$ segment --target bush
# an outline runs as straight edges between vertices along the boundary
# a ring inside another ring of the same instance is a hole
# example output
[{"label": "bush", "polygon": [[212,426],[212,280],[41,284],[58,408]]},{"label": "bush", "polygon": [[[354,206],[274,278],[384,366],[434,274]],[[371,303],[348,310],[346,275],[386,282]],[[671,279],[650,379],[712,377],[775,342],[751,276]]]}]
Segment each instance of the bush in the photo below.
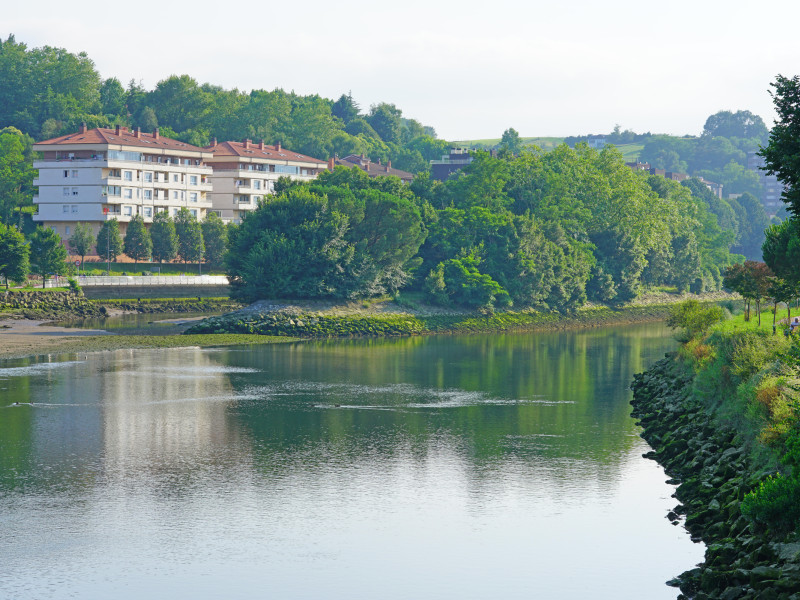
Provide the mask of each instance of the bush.
[{"label": "bush", "polygon": [[81,287],[76,280],[72,278],[68,278],[68,282],[70,291],[75,294],[79,296],[82,292],[82,288]]},{"label": "bush", "polygon": [[714,305],[705,305],[695,300],[687,300],[673,307],[667,320],[667,325],[673,329],[684,328],[684,334],[680,341],[687,341],[703,334],[714,324],[724,319],[725,313],[721,307]]},{"label": "bush", "polygon": [[779,530],[790,530],[800,522],[800,477],[788,477],[779,473],[762,481],[757,488],[746,495],[741,505],[742,513],[760,523]]}]

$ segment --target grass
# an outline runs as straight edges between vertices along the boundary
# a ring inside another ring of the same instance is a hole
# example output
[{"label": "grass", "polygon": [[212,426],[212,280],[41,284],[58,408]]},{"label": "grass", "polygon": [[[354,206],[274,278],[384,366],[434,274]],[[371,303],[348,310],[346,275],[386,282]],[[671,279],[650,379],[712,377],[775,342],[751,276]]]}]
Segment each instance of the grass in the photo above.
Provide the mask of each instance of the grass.
[{"label": "grass", "polygon": [[[736,314],[730,319],[721,322],[715,325],[711,330],[723,333],[729,333],[746,330],[759,330],[772,332],[773,316],[771,310],[763,310],[761,313],[761,325],[758,324],[758,315],[754,308],[749,322],[744,320],[744,314]],[[781,323],[780,320],[786,318],[786,310],[779,308],[778,313],[778,318],[776,322],[777,332],[781,334],[786,325]],[[800,310],[795,309],[793,316],[800,316]],[[795,334],[800,335],[800,330]]]},{"label": "grass", "polygon": [[629,144],[620,144],[615,147],[621,152],[625,162],[636,162],[645,144],[639,143],[633,143]]}]

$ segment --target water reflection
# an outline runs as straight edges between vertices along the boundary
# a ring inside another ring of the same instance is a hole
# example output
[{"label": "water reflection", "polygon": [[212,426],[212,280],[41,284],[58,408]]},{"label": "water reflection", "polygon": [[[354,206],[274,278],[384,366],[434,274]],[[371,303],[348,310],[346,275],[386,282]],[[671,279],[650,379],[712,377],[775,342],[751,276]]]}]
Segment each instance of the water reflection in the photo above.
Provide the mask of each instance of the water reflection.
[{"label": "water reflection", "polygon": [[673,345],[661,327],[648,326],[570,333],[319,342],[250,348],[141,350],[0,363],[0,497],[6,509],[0,515],[0,552],[10,559],[0,584],[18,596],[139,598],[145,595],[250,598],[255,590],[270,589],[279,598],[421,597],[460,598],[585,597],[590,584],[593,598],[667,598],[673,595],[661,582],[700,559],[701,551],[662,518],[671,503],[662,472],[640,457],[644,447],[629,416],[629,378]]}]

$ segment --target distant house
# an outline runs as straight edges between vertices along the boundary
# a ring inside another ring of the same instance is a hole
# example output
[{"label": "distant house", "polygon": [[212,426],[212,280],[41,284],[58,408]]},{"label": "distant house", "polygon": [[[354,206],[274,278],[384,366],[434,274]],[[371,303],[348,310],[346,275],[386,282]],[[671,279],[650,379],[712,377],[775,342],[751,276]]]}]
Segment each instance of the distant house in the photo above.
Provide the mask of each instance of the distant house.
[{"label": "distant house", "polygon": [[[637,161],[624,163],[634,171],[644,171],[652,175],[660,176],[673,181],[680,182],[684,181],[690,178],[689,174],[668,171],[652,167],[649,163],[642,163]],[[715,196],[722,198],[722,184],[707,181],[700,177],[699,181],[705,185]]]},{"label": "distant house", "polygon": [[607,145],[606,136],[601,134],[599,135],[589,135],[587,139],[587,143],[590,148],[601,149]]},{"label": "distant house", "polygon": [[760,200],[764,208],[768,215],[775,215],[783,205],[782,198],[784,187],[782,183],[778,180],[777,176],[768,174],[765,168],[765,160],[754,151],[749,151],[747,157],[747,167],[758,174],[760,180],[762,191]]},{"label": "distant house", "polygon": [[400,178],[403,183],[409,183],[414,180],[415,175],[409,172],[393,168],[390,161],[383,165],[381,161],[373,162],[363,154],[359,155],[352,154],[342,158],[335,157],[328,160],[328,168],[331,172],[337,166],[344,166],[350,168],[355,167],[359,168],[365,172],[371,177],[388,176],[395,176]]},{"label": "distant house", "polygon": [[434,180],[445,181],[449,178],[451,174],[458,171],[468,164],[472,162],[473,158],[466,149],[451,148],[449,155],[444,155],[441,160],[430,160],[431,170],[431,175]]}]

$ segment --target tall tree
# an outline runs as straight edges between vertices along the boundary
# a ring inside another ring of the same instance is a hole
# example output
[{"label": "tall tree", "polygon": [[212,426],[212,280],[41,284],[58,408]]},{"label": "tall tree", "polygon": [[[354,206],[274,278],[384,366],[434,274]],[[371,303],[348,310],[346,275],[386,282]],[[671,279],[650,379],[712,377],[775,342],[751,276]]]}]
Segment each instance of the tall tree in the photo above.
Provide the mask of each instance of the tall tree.
[{"label": "tall tree", "polygon": [[178,255],[185,263],[197,261],[200,270],[205,250],[202,229],[201,225],[188,209],[181,208],[175,218],[175,227],[178,239]]},{"label": "tall tree", "polygon": [[147,230],[142,215],[137,215],[129,222],[124,240],[124,252],[128,257],[133,258],[136,264],[140,260],[147,260],[151,257],[153,245],[150,234]]},{"label": "tall tree", "polygon": [[0,222],[10,223],[15,210],[21,206],[30,205],[32,201],[32,184],[35,173],[29,158],[26,154],[25,140],[26,136],[15,127],[8,127],[0,131]]},{"label": "tall tree", "polygon": [[81,268],[83,268],[84,258],[90,252],[96,241],[92,229],[90,225],[79,222],[75,226],[72,236],[68,239],[68,245],[71,252],[81,257]]},{"label": "tall tree", "polygon": [[24,281],[28,274],[30,268],[29,259],[29,248],[22,233],[13,226],[0,223],[0,274],[5,280],[7,290],[11,281],[20,283]]},{"label": "tall tree", "polygon": [[172,261],[177,257],[178,247],[178,238],[173,220],[165,209],[165,211],[156,212],[150,231],[153,247],[153,259],[163,264],[164,261]]},{"label": "tall tree", "polygon": [[61,239],[52,229],[38,227],[31,235],[29,240],[31,271],[42,277],[42,285],[44,289],[46,281],[50,275],[63,275],[66,271],[66,264],[67,250],[61,243]]},{"label": "tall tree", "polygon": [[513,128],[509,128],[503,132],[500,143],[500,148],[508,151],[515,155],[521,151],[522,147],[522,142],[519,133]]},{"label": "tall tree", "polygon": [[107,263],[116,262],[117,257],[123,253],[123,241],[121,236],[117,219],[115,218],[104,222],[98,233],[96,241],[96,249],[98,256],[106,258]]},{"label": "tall tree", "polygon": [[784,185],[783,200],[787,203],[789,212],[800,217],[800,150],[800,75],[789,78],[778,75],[775,82],[771,85],[774,89],[771,94],[778,118],[770,133],[768,145],[758,153],[765,158],[766,167],[770,173],[775,174]]},{"label": "tall tree", "polygon": [[221,218],[214,212],[209,212],[202,224],[202,231],[205,248],[205,257],[207,262],[216,265],[221,265],[227,248],[227,229]]}]

